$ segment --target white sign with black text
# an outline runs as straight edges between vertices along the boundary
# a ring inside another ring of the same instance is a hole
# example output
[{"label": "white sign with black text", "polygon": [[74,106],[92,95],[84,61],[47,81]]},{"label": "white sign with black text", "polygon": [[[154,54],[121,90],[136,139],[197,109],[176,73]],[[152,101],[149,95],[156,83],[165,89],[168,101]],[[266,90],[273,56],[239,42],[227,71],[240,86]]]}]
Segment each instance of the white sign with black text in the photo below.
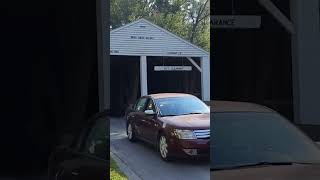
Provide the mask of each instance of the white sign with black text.
[{"label": "white sign with black text", "polygon": [[154,66],[154,71],[192,71],[192,66]]},{"label": "white sign with black text", "polygon": [[235,28],[233,29],[240,28],[238,29],[244,28],[242,29],[260,28],[261,26],[261,16],[251,15],[215,15],[211,16],[211,27],[216,28]]}]

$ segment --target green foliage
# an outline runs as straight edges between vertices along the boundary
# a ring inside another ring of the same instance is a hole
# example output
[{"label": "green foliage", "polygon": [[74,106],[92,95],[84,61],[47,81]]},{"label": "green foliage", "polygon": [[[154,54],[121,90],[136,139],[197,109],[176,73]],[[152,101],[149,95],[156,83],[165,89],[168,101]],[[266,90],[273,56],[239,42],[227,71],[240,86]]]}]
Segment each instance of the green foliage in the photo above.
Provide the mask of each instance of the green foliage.
[{"label": "green foliage", "polygon": [[209,52],[210,46],[210,18],[209,20],[210,12],[210,7],[209,0],[111,0],[110,3],[111,13],[110,24],[112,29],[119,27],[136,20],[143,18],[147,19],[152,22],[185,39],[201,47]]},{"label": "green foliage", "polygon": [[128,179],[120,170],[115,161],[111,158],[110,165],[110,180],[126,180]]}]

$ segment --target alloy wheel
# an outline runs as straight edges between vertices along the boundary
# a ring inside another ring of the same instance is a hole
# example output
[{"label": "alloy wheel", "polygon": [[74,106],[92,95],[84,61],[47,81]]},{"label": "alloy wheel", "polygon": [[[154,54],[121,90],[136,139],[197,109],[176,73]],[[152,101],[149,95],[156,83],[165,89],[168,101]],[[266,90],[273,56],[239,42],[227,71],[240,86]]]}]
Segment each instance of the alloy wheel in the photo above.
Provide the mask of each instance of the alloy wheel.
[{"label": "alloy wheel", "polygon": [[128,140],[132,142],[135,142],[137,139],[135,135],[134,127],[133,127],[131,123],[128,123],[127,130],[127,132]]},{"label": "alloy wheel", "polygon": [[129,122],[127,131],[128,137],[129,138],[127,139],[132,140],[132,133],[133,135],[132,131],[132,127],[130,123]]},{"label": "alloy wheel", "polygon": [[162,158],[165,159],[168,157],[168,146],[166,138],[163,136],[161,136],[159,140],[159,150]]}]

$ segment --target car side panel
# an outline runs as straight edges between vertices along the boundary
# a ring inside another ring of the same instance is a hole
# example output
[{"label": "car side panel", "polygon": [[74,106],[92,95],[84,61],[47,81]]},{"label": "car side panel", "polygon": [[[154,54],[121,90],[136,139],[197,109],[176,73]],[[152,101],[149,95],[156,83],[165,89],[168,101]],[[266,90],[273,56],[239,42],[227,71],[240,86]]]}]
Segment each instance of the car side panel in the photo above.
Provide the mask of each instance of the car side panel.
[{"label": "car side panel", "polygon": [[144,137],[154,144],[158,143],[157,142],[157,135],[160,127],[156,116],[145,116],[145,121],[143,123],[143,130],[145,134],[144,133]]}]

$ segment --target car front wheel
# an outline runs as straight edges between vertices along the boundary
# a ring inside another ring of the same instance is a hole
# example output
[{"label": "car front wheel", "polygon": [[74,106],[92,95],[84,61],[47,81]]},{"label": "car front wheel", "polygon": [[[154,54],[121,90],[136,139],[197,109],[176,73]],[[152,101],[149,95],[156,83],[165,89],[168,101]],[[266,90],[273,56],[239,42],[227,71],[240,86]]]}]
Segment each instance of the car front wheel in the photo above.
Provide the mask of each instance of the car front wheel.
[{"label": "car front wheel", "polygon": [[135,136],[135,133],[133,127],[131,123],[128,123],[127,130],[127,136],[129,141],[133,142],[137,140]]},{"label": "car front wheel", "polygon": [[167,138],[163,135],[161,135],[158,142],[159,142],[158,145],[160,155],[163,160],[167,161],[171,160],[171,159],[168,146],[168,142]]}]

